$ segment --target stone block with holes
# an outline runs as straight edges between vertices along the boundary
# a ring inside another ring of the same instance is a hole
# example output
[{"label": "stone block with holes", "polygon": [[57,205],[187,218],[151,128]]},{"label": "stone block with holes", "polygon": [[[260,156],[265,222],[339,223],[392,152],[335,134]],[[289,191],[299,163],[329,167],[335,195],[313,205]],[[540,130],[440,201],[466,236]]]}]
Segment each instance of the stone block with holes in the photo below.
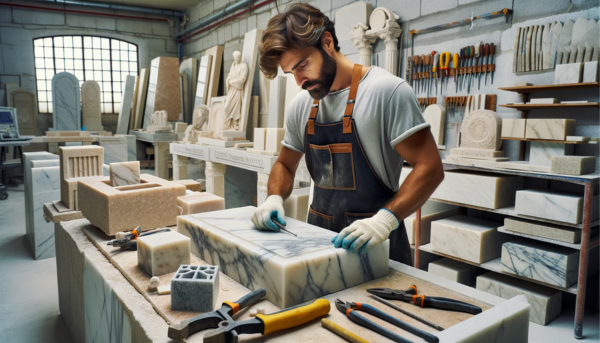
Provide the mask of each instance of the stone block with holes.
[{"label": "stone block with holes", "polygon": [[219,267],[210,265],[197,266],[189,265],[181,265],[171,280],[171,309],[177,311],[189,311],[206,312],[213,311],[215,307],[219,290]]}]

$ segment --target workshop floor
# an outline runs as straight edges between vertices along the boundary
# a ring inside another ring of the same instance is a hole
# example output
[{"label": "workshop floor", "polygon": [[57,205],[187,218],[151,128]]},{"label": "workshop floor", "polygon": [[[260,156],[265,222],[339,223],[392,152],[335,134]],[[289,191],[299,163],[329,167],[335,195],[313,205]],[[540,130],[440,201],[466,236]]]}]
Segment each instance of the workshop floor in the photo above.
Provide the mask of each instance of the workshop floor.
[{"label": "workshop floor", "polygon": [[[9,187],[9,199],[0,202],[0,276],[0,292],[1,296],[0,307],[0,342],[7,343],[37,342],[54,343],[72,343],[71,338],[59,310],[58,303],[55,258],[36,261],[32,259],[32,255],[26,241],[24,211],[24,194],[23,185],[19,183],[18,187]],[[567,342],[596,342],[600,340],[598,315],[585,315],[584,330],[585,339],[578,341],[573,338],[574,297],[564,297],[562,315],[544,327],[530,322],[530,343]]]}]

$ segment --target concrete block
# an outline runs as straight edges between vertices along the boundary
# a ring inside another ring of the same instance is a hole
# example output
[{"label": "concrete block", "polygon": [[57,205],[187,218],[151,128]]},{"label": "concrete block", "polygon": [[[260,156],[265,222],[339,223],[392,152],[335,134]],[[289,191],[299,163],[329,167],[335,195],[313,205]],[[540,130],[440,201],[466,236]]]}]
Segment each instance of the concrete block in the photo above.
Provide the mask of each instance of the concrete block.
[{"label": "concrete block", "polygon": [[24,29],[15,27],[0,27],[0,40],[3,45],[16,45],[14,46],[25,45],[30,47],[32,38],[29,30]]},{"label": "concrete block", "polygon": [[137,248],[138,266],[142,268],[149,276],[158,276],[177,271],[181,264],[190,264],[190,238],[174,231],[170,231],[146,236],[142,236],[137,239],[138,243]]},{"label": "concrete block", "polygon": [[417,18],[421,15],[421,0],[378,0],[377,7],[384,7],[399,15],[399,22],[405,22]]},{"label": "concrete block", "polygon": [[66,14],[66,24],[71,27],[81,27],[98,29],[116,31],[116,19],[114,18],[105,17],[97,16],[99,17],[89,16],[84,16],[76,14]]},{"label": "concrete block", "polygon": [[[65,25],[65,13],[47,11],[33,10],[28,10],[13,8],[13,18],[14,22],[22,24],[50,25]],[[36,6],[45,6],[39,4]]]},{"label": "concrete block", "polygon": [[553,173],[569,175],[582,175],[592,173],[596,170],[596,156],[556,156],[552,158],[551,165],[551,172]]},{"label": "concrete block", "polygon": [[533,18],[538,18],[560,13],[565,13],[567,12],[571,2],[568,0],[557,0],[553,1],[544,1],[542,6],[541,2],[523,1],[515,1],[513,7],[513,23],[524,21]]},{"label": "concrete block", "polygon": [[520,219],[504,218],[504,230],[527,234],[550,239],[570,243],[579,243],[580,241],[582,230],[550,224]]},{"label": "concrete block", "polygon": [[214,310],[219,292],[219,266],[203,265],[204,266],[181,265],[171,280],[171,309],[175,311],[187,311],[208,312]]},{"label": "concrete block", "polygon": [[442,1],[436,0],[421,0],[421,16],[423,16],[437,12],[443,11],[447,10],[452,9],[458,6],[458,0],[446,0]]},{"label": "concrete block", "polygon": [[147,23],[149,22],[143,21],[134,21],[122,19],[116,19],[116,30],[125,32],[145,34],[152,34],[152,26]]}]

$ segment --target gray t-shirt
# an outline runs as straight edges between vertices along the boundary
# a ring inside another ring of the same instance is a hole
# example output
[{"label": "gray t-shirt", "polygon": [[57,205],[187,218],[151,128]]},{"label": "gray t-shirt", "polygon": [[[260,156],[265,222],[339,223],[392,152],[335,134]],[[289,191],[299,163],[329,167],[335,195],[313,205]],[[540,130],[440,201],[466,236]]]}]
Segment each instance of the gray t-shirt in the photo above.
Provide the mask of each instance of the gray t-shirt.
[{"label": "gray t-shirt", "polygon": [[[359,138],[368,159],[377,175],[393,191],[398,191],[400,174],[403,162],[402,158],[395,149],[396,145],[414,133],[430,126],[425,121],[420,110],[416,97],[411,87],[402,79],[393,75],[380,67],[371,67],[364,77],[360,81],[352,117],[355,121]],[[304,153],[304,141],[306,125],[313,100],[307,91],[302,91],[291,102],[287,109],[286,132],[282,144],[289,149]],[[321,123],[328,123],[341,121],[343,116],[349,92],[349,88],[330,93],[320,101],[316,122]]]}]

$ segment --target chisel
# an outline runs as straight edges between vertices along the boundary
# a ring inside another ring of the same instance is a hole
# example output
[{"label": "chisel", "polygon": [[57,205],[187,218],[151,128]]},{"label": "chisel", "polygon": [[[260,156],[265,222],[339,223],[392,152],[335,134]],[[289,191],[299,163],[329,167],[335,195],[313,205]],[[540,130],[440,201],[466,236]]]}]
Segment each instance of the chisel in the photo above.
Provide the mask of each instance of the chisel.
[{"label": "chisel", "polygon": [[495,47],[493,43],[490,43],[490,63],[492,67],[491,76],[491,84],[493,84],[494,78],[495,66],[494,62],[495,52]]},{"label": "chisel", "polygon": [[459,64],[459,55],[460,54],[456,53],[454,54],[453,55],[453,68],[455,72],[454,75],[454,80],[456,88],[455,92],[457,92],[457,77],[458,71],[457,67]]},{"label": "chisel", "polygon": [[297,234],[295,234],[290,231],[284,228],[286,227],[284,226],[280,223],[273,217],[271,221],[281,230],[296,237],[297,237]]}]

